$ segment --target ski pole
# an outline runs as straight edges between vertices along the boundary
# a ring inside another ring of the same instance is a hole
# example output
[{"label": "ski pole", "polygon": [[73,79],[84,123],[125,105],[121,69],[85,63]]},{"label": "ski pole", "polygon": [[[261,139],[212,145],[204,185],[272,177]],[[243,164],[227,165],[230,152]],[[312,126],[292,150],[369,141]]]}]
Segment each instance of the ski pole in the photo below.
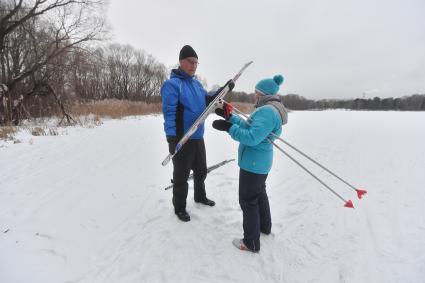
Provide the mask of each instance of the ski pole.
[{"label": "ski pole", "polygon": [[[235,160],[236,159],[228,159],[230,160],[225,160],[221,162],[211,166],[207,168],[207,174],[216,169],[226,164]],[[163,189],[166,190],[167,190],[173,187],[173,184],[170,185]],[[193,177],[193,173],[191,173],[188,178],[188,180],[191,180]],[[173,179],[171,179],[171,183],[173,183]]]},{"label": "ski pole", "polygon": [[367,193],[367,191],[362,189],[357,189],[352,185],[346,181],[342,178],[337,175],[329,169],[324,166],[313,159],[286,141],[279,137],[278,137],[273,133],[272,132],[273,136],[274,136],[296,151],[309,160],[330,174],[345,184],[350,188],[356,192],[359,199],[362,199],[363,195]]},{"label": "ski pole", "polygon": [[[314,174],[310,171],[294,158],[275,143],[269,138],[266,139],[272,144],[280,151],[284,154],[299,166],[313,177],[324,186],[331,192],[340,199],[344,202],[344,207],[353,208],[354,208],[352,201],[344,199],[341,195],[336,192],[329,186]],[[248,119],[243,121],[249,125],[249,120],[252,121],[252,119],[242,112],[238,110],[235,112],[240,112],[242,116]],[[233,106],[233,110],[235,109]]]},{"label": "ski pole", "polygon": [[310,171],[306,168],[294,158],[286,152],[280,147],[275,143],[269,139],[267,140],[270,142],[279,150],[289,158],[313,177],[330,191],[336,196],[344,202],[344,207],[353,208],[354,208],[353,204],[351,200],[345,200],[341,195],[336,192],[330,187],[315,175]]},{"label": "ski pole", "polygon": [[[367,193],[367,191],[362,189],[357,189],[352,185],[337,175],[329,169],[324,166],[297,148],[286,141],[282,138],[273,133],[271,133],[272,136],[281,141],[300,154],[333,176],[344,183],[345,184],[350,188],[355,191],[356,191],[358,197],[360,200],[363,196],[363,195]],[[251,118],[247,115],[232,105],[232,109],[247,119],[251,120]],[[229,103],[227,102],[223,100],[224,103]]]}]

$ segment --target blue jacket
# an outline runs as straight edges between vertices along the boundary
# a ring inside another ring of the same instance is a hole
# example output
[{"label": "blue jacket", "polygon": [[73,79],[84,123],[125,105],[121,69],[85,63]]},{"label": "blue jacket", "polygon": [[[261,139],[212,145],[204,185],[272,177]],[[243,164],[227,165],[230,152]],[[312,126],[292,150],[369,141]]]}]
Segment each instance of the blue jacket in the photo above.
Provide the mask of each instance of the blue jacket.
[{"label": "blue jacket", "polygon": [[[176,136],[180,139],[188,130],[205,109],[206,107],[206,102],[207,92],[198,80],[178,69],[173,69],[171,72],[170,79],[164,82],[161,88],[162,103],[162,107],[164,118],[164,129],[166,136]],[[204,134],[204,123],[202,123],[198,129],[190,139],[202,139]]]},{"label": "blue jacket", "polygon": [[273,156],[273,145],[266,139],[269,138],[273,141],[274,137],[269,136],[272,132],[279,136],[281,135],[282,120],[279,112],[270,105],[266,105],[256,109],[250,116],[251,120],[249,125],[244,122],[244,120],[235,115],[232,115],[229,121],[233,124],[230,128],[229,131],[230,136],[235,140],[240,142],[238,150],[238,161],[239,167],[247,171],[258,174],[268,174],[272,166]]}]

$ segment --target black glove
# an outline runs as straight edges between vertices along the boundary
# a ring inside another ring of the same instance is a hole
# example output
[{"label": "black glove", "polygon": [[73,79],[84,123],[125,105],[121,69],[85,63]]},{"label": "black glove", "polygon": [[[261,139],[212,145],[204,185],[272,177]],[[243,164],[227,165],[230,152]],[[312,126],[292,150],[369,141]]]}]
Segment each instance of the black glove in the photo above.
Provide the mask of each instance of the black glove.
[{"label": "black glove", "polygon": [[213,96],[214,97],[218,95],[226,86],[229,86],[229,91],[230,93],[233,89],[235,85],[233,81],[230,78],[230,80],[226,82],[226,84],[222,87],[221,87],[217,90]]},{"label": "black glove", "polygon": [[175,149],[178,142],[177,137],[173,136],[167,136],[167,139],[169,151],[170,154],[174,154],[175,153]]},{"label": "black glove", "polygon": [[229,88],[229,92],[231,92],[235,86],[235,84],[232,80],[231,78],[224,86],[225,88],[228,84]]},{"label": "black glove", "polygon": [[231,123],[225,120],[214,120],[212,124],[213,128],[220,131],[224,131],[228,132],[230,128],[232,125]]},{"label": "black glove", "polygon": [[224,110],[221,108],[217,108],[215,111],[215,113],[219,116],[223,118],[225,118]]}]

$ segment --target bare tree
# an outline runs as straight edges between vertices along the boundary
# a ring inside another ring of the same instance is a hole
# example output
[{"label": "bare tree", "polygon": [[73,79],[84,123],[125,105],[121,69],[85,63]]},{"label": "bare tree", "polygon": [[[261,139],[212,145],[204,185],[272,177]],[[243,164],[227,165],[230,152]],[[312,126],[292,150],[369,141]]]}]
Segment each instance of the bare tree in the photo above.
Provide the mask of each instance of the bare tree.
[{"label": "bare tree", "polygon": [[72,73],[72,82],[77,95],[84,99],[100,99],[111,98],[125,100],[152,102],[160,102],[159,88],[166,78],[166,68],[153,57],[128,45],[111,44],[103,48],[99,48],[89,54],[75,53],[74,62],[75,69]]},{"label": "bare tree", "polygon": [[[50,73],[55,72],[54,68],[60,65],[56,59],[62,56],[62,63],[67,63],[65,56],[77,48],[83,48],[85,44],[103,37],[106,31],[104,20],[101,15],[102,0],[34,0],[30,1],[16,0],[2,0],[0,7],[0,59],[1,81],[8,89],[5,106],[4,112],[11,113],[19,106],[25,103],[16,103],[17,97],[23,96],[23,101],[38,92],[41,85],[52,85],[47,80],[52,77]],[[6,122],[10,122],[11,117],[6,117]]]}]

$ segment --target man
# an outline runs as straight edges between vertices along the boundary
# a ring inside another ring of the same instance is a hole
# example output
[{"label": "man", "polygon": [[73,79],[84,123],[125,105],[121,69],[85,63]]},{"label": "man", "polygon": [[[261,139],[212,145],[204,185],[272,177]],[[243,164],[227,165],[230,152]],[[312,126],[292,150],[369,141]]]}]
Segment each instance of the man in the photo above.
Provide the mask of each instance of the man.
[{"label": "man", "polygon": [[[170,79],[164,82],[161,89],[162,103],[164,118],[164,128],[167,139],[170,154],[174,153],[176,145],[179,141],[205,109],[209,102],[213,100],[215,96],[208,96],[207,92],[199,81],[194,77],[198,64],[198,57],[194,49],[190,45],[185,45],[181,50],[179,56],[179,68],[171,71]],[[175,213],[179,219],[185,222],[190,221],[190,216],[186,210],[186,200],[188,192],[188,178],[191,170],[193,170],[194,190],[194,198],[195,202],[210,206],[214,206],[215,202],[207,198],[204,183],[207,173],[206,155],[205,146],[203,138],[204,132],[204,124],[202,124],[177,154],[173,157],[173,195],[172,202],[174,207]]]},{"label": "man", "polygon": [[244,239],[234,239],[232,243],[240,250],[255,252],[260,251],[260,232],[266,234],[270,234],[272,225],[269,202],[266,190],[266,180],[269,172],[272,166],[273,156],[273,145],[269,142],[275,139],[271,134],[272,133],[278,136],[282,133],[281,126],[287,123],[287,112],[277,95],[280,86],[284,80],[283,76],[277,75],[272,78],[263,79],[256,84],[255,89],[257,101],[255,106],[256,110],[250,115],[249,124],[242,119],[235,115],[232,115],[222,109],[217,109],[216,113],[227,120],[214,120],[213,127],[218,130],[228,132],[232,138],[240,143],[238,151],[238,164],[240,168],[239,183],[239,201],[243,214],[243,221]]}]

